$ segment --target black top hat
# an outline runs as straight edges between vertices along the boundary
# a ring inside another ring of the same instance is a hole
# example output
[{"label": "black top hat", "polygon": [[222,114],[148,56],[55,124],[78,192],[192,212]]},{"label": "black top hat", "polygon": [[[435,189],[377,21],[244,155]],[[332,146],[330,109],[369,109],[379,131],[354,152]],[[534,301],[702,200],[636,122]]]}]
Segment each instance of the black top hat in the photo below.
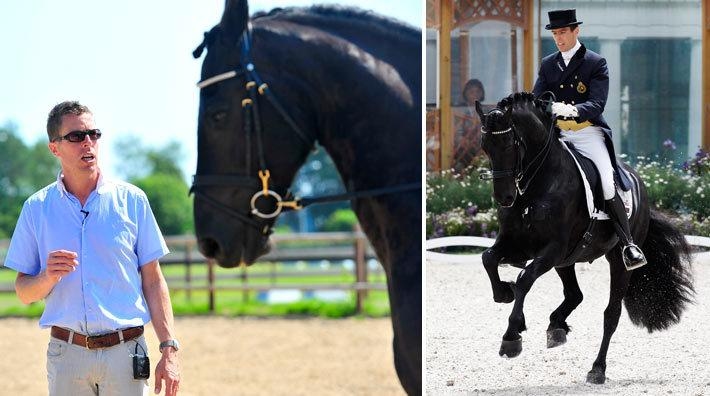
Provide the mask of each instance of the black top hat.
[{"label": "black top hat", "polygon": [[548,12],[549,19],[550,23],[544,27],[548,30],[561,28],[569,26],[575,26],[583,23],[581,21],[577,21],[576,16],[576,9],[569,9],[567,10],[560,10],[552,11]]}]

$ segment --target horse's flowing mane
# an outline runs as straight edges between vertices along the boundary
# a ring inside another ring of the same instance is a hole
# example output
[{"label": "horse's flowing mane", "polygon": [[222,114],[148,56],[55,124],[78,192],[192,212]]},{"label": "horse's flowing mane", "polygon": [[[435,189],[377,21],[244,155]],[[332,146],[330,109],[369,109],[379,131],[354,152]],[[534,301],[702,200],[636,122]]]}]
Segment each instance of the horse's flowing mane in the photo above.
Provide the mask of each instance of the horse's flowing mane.
[{"label": "horse's flowing mane", "polygon": [[316,5],[309,7],[298,7],[276,8],[268,12],[256,12],[251,19],[255,20],[271,18],[317,27],[326,30],[334,23],[347,25],[361,31],[370,31],[400,40],[410,40],[419,44],[421,37],[420,31],[413,27],[397,20],[355,7],[350,7],[335,5]]},{"label": "horse's flowing mane", "polygon": [[[552,120],[552,115],[549,110],[546,103],[537,99],[531,92],[519,92],[510,95],[498,102],[497,106],[500,110],[505,112],[508,108],[512,108],[512,116],[515,122],[520,123],[525,123],[531,121],[529,117],[532,117],[544,125],[548,129]],[[558,136],[560,132],[559,128],[555,127],[555,132]]]}]

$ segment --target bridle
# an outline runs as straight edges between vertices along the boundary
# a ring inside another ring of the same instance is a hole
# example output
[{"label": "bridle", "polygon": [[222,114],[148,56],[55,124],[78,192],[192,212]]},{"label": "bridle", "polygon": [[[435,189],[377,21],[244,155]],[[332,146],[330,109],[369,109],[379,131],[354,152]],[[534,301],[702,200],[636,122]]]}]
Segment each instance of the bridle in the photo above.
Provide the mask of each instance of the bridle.
[{"label": "bridle", "polygon": [[[421,189],[421,182],[411,183],[390,187],[323,196],[302,198],[293,198],[287,188],[270,187],[269,180],[271,175],[266,163],[262,137],[262,125],[259,110],[259,97],[264,96],[300,139],[304,141],[309,148],[313,148],[316,139],[306,134],[286,111],[257,72],[251,58],[251,25],[250,22],[240,38],[241,50],[240,65],[235,69],[204,79],[196,84],[199,89],[233,78],[240,77],[245,79],[248,98],[243,99],[241,103],[244,115],[244,129],[246,136],[246,154],[247,174],[250,174],[251,154],[250,146],[252,137],[255,137],[259,168],[257,173],[258,179],[252,176],[225,174],[194,174],[190,192],[214,207],[257,229],[264,236],[272,233],[271,224],[257,220],[254,216],[263,220],[273,219],[284,210],[300,210],[311,204],[347,200],[364,197],[368,197]],[[202,191],[206,187],[216,187],[214,186],[229,187],[240,186],[257,190],[250,199],[250,210],[246,213],[239,212],[211,197]],[[271,198],[275,203],[275,210],[265,213],[257,209],[257,201]],[[193,53],[194,58],[199,58],[216,28],[206,34],[204,40]]]},{"label": "bridle", "polygon": [[491,166],[490,171],[483,173],[478,177],[482,180],[489,180],[510,177],[514,176],[514,180],[517,192],[520,196],[524,195],[547,157],[551,149],[554,132],[555,123],[551,122],[550,128],[544,145],[534,158],[523,167],[524,154],[520,151],[528,151],[525,143],[518,133],[513,122],[507,129],[495,131],[488,131],[481,127],[481,134],[498,135],[512,133],[515,146],[515,167],[511,169],[496,170]]}]

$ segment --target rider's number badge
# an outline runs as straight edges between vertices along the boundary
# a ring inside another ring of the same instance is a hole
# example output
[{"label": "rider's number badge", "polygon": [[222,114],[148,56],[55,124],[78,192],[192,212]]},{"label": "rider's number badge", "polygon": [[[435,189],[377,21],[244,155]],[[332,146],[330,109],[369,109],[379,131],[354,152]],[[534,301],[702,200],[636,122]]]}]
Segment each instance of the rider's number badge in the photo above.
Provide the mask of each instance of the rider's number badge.
[{"label": "rider's number badge", "polygon": [[581,81],[578,83],[577,90],[578,92],[583,94],[584,93],[586,92],[587,88]]}]

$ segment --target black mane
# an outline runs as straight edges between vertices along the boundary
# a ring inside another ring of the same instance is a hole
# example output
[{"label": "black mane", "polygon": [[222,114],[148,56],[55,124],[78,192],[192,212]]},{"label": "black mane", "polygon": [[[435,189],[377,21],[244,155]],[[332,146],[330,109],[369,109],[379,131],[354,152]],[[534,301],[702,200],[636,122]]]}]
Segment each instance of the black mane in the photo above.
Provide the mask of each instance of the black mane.
[{"label": "black mane", "polygon": [[[497,108],[504,112],[507,108],[512,107],[512,115],[514,119],[524,119],[527,117],[533,116],[543,123],[547,129],[552,121],[552,115],[546,102],[539,100],[531,92],[519,92],[510,95],[497,103]],[[559,138],[560,132],[559,128],[555,127],[555,133]]]}]

